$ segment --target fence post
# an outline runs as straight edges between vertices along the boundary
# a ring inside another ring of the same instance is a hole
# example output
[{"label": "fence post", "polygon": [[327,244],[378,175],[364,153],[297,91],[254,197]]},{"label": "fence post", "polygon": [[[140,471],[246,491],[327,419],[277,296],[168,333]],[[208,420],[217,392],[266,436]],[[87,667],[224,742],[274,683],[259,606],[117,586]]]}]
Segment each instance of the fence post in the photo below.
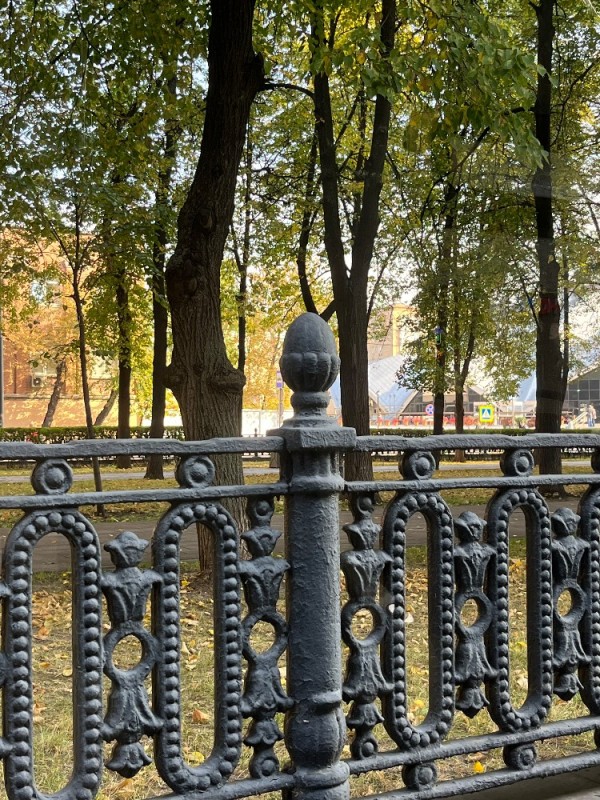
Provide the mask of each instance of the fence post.
[{"label": "fence post", "polygon": [[285,741],[293,763],[296,781],[293,797],[297,800],[343,800],[349,796],[348,766],[340,761],[346,729],[342,707],[339,538],[339,493],[344,486],[339,467],[340,452],[353,446],[356,440],[355,429],[341,428],[327,416],[328,392],[338,373],[339,363],[333,335],[327,324],[316,314],[306,312],[293,322],[286,335],[280,365],[284,382],[294,391],[291,400],[295,415],[276,432],[285,440],[281,474],[290,482],[290,493],[286,500],[286,556],[291,566],[287,587],[289,630],[287,662],[287,691],[296,703],[286,716]]}]

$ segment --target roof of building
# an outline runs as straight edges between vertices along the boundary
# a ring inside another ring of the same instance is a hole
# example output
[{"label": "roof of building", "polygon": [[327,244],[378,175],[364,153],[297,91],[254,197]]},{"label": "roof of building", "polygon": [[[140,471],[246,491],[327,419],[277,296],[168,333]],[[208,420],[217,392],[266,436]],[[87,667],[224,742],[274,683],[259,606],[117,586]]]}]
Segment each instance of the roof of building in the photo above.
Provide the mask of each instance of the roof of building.
[{"label": "roof of building", "polygon": [[[401,412],[416,393],[415,389],[399,386],[397,376],[402,360],[402,356],[392,356],[387,358],[371,362],[368,367],[368,374],[369,396],[374,403],[378,403],[380,410],[384,412]],[[338,409],[341,408],[341,397],[340,380],[339,375],[330,390],[334,403]]]}]

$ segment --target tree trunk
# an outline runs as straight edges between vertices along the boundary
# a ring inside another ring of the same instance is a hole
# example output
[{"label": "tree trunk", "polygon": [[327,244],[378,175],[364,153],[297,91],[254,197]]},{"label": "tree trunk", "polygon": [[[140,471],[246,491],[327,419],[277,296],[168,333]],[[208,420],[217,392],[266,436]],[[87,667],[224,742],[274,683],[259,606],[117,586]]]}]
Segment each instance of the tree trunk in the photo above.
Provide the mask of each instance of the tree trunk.
[{"label": "tree trunk", "polygon": [[[227,356],[221,322],[220,289],[220,271],[226,239],[232,222],[237,175],[242,154],[252,102],[263,81],[262,59],[252,49],[252,26],[254,3],[250,0],[212,0],[208,55],[208,89],[200,156],[192,183],[178,218],[177,246],[166,268],[167,294],[171,311],[173,338],[173,352],[167,378],[180,406],[186,439],[240,436],[241,407],[244,377],[230,362]],[[224,484],[244,483],[240,456],[223,456],[215,460],[218,482]],[[212,548],[199,541],[201,566],[206,569],[212,561]],[[243,518],[242,504],[233,505],[233,511],[239,520]]]},{"label": "tree trunk", "polygon": [[[358,435],[368,435],[370,431],[369,397],[366,377],[368,373],[367,322],[366,294],[348,292],[345,301],[336,303],[339,334],[340,377],[343,425],[356,429]],[[367,453],[347,453],[344,462],[346,480],[373,480],[371,455]],[[365,379],[357,380],[357,376],[365,376]]]},{"label": "tree trunk", "polygon": [[[164,421],[166,406],[166,376],[168,333],[168,313],[166,305],[165,273],[166,251],[168,240],[168,227],[169,199],[171,191],[173,168],[177,153],[177,146],[180,130],[176,119],[167,119],[165,127],[164,166],[159,170],[157,187],[155,195],[155,210],[156,216],[154,233],[153,256],[153,269],[151,278],[153,318],[152,409],[149,434],[151,438],[163,439],[164,435]],[[162,454],[153,454],[148,457],[145,478],[163,480],[164,476]],[[178,77],[176,71],[165,83],[165,92],[170,103],[174,104],[177,98],[177,87]],[[171,58],[166,58],[165,69]]]},{"label": "tree trunk", "polygon": [[[363,163],[360,177],[363,181],[362,195],[355,199],[355,214],[352,226],[352,244],[351,269],[347,269],[340,217],[338,171],[329,79],[325,70],[313,72],[314,105],[321,171],[324,239],[332,280],[333,293],[338,321],[342,410],[344,424],[356,428],[357,435],[367,435],[369,431],[368,358],[367,351],[368,303],[368,279],[379,223],[379,205],[391,118],[391,103],[385,95],[378,94],[375,99],[369,155]],[[380,51],[383,59],[388,58],[394,46],[396,19],[396,0],[381,0]],[[373,480],[372,462],[369,454],[354,454],[347,455],[344,474],[347,480]],[[323,8],[316,6],[311,23],[311,46],[315,52],[328,44],[332,46],[331,33],[325,34]]]},{"label": "tree trunk", "polygon": [[[131,402],[131,346],[130,342],[132,323],[129,305],[129,295],[126,283],[127,276],[124,269],[119,268],[117,275],[116,297],[117,315],[119,336],[118,345],[118,416],[117,439],[130,439],[131,435],[130,426]],[[131,467],[131,457],[127,454],[119,454],[116,459],[117,468],[126,469]]]},{"label": "tree trunk", "polygon": [[[152,406],[149,436],[154,439],[162,439],[164,435],[164,420],[166,404],[165,390],[166,391],[165,381],[167,354],[168,314],[164,297],[165,288],[164,279],[164,250],[162,249],[163,267],[161,272],[156,250],[154,256],[154,273],[152,279],[153,303],[153,327],[154,331],[153,344],[152,393]],[[159,454],[153,454],[148,457],[145,478],[164,480],[163,463],[163,457]]]},{"label": "tree trunk", "polygon": [[[450,180],[446,185],[444,199],[445,215],[441,249],[438,272],[439,278],[439,288],[437,308],[436,353],[436,362],[433,391],[434,399],[434,416],[433,435],[440,435],[444,433],[444,424],[446,373],[448,353],[448,306],[450,301],[449,292],[452,273],[456,216],[456,208],[459,190]],[[454,347],[458,347],[457,341]]]},{"label": "tree trunk", "polygon": [[57,363],[57,370],[54,384],[45,415],[42,423],[42,427],[48,427],[52,426],[53,419],[65,384],[67,366],[65,357]]},{"label": "tree trunk", "polygon": [[[545,74],[538,74],[536,99],[534,109],[536,136],[546,153],[543,165],[536,170],[532,184],[534,199],[537,237],[536,248],[538,262],[540,299],[536,343],[537,408],[536,413],[536,431],[540,433],[559,433],[566,385],[563,374],[563,356],[561,350],[559,288],[559,267],[555,253],[551,159],[551,111],[552,89],[551,83],[554,33],[553,18],[555,0],[540,0],[539,4],[534,6],[537,17],[537,63],[544,68]],[[562,469],[560,448],[543,449],[539,454],[540,474],[560,473]]]},{"label": "tree trunk", "polygon": [[[86,431],[88,439],[94,439],[95,437],[91,408],[87,358],[87,348],[85,322],[82,299],[80,294],[78,274],[74,274],[72,284],[78,331],[78,339],[79,359],[81,374],[82,391],[86,423]],[[100,493],[103,489],[98,457],[93,457],[92,462],[95,490]],[[101,516],[105,516],[105,510],[103,505],[97,504],[97,511]]]},{"label": "tree trunk", "polygon": [[118,395],[118,389],[113,387],[104,405],[94,421],[94,426],[99,426],[103,424],[112,410],[117,399]]}]

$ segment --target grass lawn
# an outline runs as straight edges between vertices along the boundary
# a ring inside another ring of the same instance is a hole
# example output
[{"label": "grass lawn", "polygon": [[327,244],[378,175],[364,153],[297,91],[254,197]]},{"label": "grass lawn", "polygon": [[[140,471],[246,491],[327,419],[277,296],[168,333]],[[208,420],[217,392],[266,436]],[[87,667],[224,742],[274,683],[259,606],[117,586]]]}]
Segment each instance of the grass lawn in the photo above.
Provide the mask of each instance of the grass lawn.
[{"label": "grass lawn", "polygon": [[[169,508],[167,503],[148,502],[139,504],[123,503],[106,506],[106,516],[102,518],[97,513],[96,506],[82,507],[82,511],[93,520],[111,522],[141,521],[147,519],[156,520]],[[162,481],[146,480],[133,476],[129,478],[103,481],[103,488],[107,491],[142,490],[164,489],[178,486],[173,476]],[[493,494],[493,489],[478,489],[455,489],[443,491],[442,496],[449,505],[485,505]],[[474,465],[447,473],[441,473],[442,477],[447,477],[452,479],[501,476],[500,469],[486,469],[484,473]],[[33,495],[34,491],[26,474],[22,482],[14,483],[0,483],[0,496]],[[0,509],[0,527],[12,526],[22,515],[19,510]],[[273,482],[273,475],[246,475],[246,484],[269,484]],[[92,479],[75,482],[72,492],[94,492],[94,484]],[[590,470],[586,467],[570,465],[567,460],[562,467],[567,474],[587,474]],[[375,480],[390,481],[401,480],[400,476],[391,472],[378,472],[375,465]],[[580,496],[586,487],[573,485],[565,487],[570,495]],[[393,492],[381,493],[382,502],[387,502],[392,498]],[[281,502],[277,507],[277,512],[282,510]],[[342,507],[347,509],[347,504],[343,501]],[[0,475],[9,473],[0,470]]]}]

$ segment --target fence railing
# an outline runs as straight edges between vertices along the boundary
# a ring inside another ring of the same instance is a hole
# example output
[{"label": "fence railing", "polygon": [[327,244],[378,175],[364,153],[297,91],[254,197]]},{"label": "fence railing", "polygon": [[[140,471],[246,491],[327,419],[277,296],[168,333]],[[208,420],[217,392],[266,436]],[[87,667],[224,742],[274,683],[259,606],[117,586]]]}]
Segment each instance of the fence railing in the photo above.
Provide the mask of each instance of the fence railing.
[{"label": "fence railing", "polygon": [[[44,798],[36,783],[33,749],[45,721],[34,720],[39,683],[33,672],[32,568],[35,546],[50,531],[70,541],[73,629],[71,686],[74,710],[71,777],[54,796],[59,800],[93,800],[107,771],[131,779],[143,770],[157,769],[157,784],[178,797],[201,794],[219,800],[283,791],[297,798],[346,799],[351,782],[372,776],[357,792],[378,797],[427,798],[458,795],[539,775],[552,775],[600,764],[600,500],[600,436],[586,435],[503,437],[359,437],[326,417],[327,393],[339,367],[332,334],[321,318],[308,314],[295,321],[287,335],[280,369],[293,394],[294,417],[272,436],[252,440],[89,442],[47,446],[21,442],[0,445],[0,459],[36,459],[31,479],[35,495],[0,497],[0,509],[21,509],[24,515],[7,536],[0,587],[3,617],[0,670],[4,711],[0,755],[9,800]],[[209,529],[214,539],[214,698],[201,697],[202,704],[214,703],[214,740],[211,752],[201,764],[189,764],[181,730],[186,703],[199,701],[182,694],[181,540],[197,524]],[[180,458],[175,489],[72,492],[71,459],[122,453],[166,453]],[[104,544],[114,566],[103,569],[98,531],[82,509],[97,504],[158,502],[170,504],[152,531],[150,565],[143,563],[147,542],[127,530]],[[280,453],[282,478],[273,484],[215,486],[212,455],[250,452]],[[437,477],[434,450],[502,447],[501,476]],[[344,452],[399,452],[399,479],[345,483],[339,467]],[[549,476],[535,475],[532,449],[559,446],[593,450],[589,472]],[[426,518],[426,567],[409,548],[415,516]],[[126,669],[115,662],[115,649],[128,637],[140,643],[140,662]],[[277,498],[285,500],[285,558],[273,555],[279,533],[271,524]],[[511,556],[511,517],[522,511],[526,527],[522,559]],[[448,492],[484,492],[492,494],[483,512],[480,497],[456,516]],[[567,487],[581,496],[551,512],[542,490]],[[246,497],[248,522],[244,531],[225,507],[228,497]],[[342,526],[350,544],[340,556],[340,500],[348,501],[352,518]],[[267,649],[255,647],[253,632],[259,624],[270,626],[273,640]],[[571,742],[558,757],[542,758],[547,740],[559,742]],[[415,605],[424,607],[428,627],[413,636]],[[483,772],[486,752],[500,751],[501,767]],[[514,642],[518,614],[525,620],[520,641]],[[523,697],[517,701],[514,687],[517,670]],[[244,540],[250,557],[241,558],[240,541]],[[378,501],[387,502],[379,521]],[[459,768],[445,768],[459,756]],[[418,568],[427,580],[413,579]]]}]

